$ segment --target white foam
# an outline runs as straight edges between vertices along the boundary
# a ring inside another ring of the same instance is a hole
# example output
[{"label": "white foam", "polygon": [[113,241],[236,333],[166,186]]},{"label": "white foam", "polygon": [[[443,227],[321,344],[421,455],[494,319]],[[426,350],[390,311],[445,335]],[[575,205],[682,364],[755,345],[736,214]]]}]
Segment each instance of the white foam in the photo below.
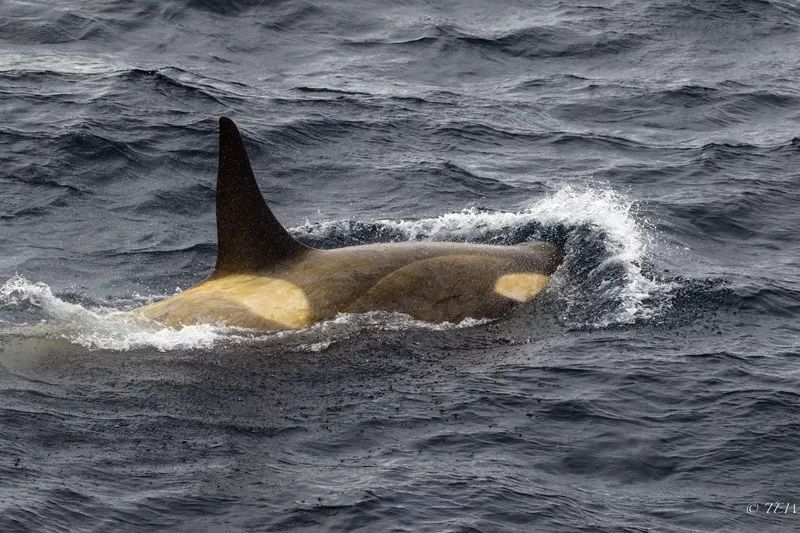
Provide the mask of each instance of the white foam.
[{"label": "white foam", "polygon": [[[604,243],[610,256],[605,262],[615,262],[624,269],[626,276],[622,283],[607,288],[620,303],[613,311],[595,321],[592,325],[596,327],[605,327],[616,324],[630,324],[640,320],[648,320],[670,305],[669,293],[673,288],[672,284],[660,282],[643,272],[643,265],[649,252],[651,238],[646,219],[635,216],[636,203],[626,196],[610,189],[564,187],[552,196],[535,203],[530,210],[542,224],[593,225],[605,234]],[[607,293],[606,297],[613,296]]]},{"label": "white foam", "polygon": [[16,274],[0,287],[0,309],[10,306],[30,305],[41,322],[32,326],[15,328],[14,332],[20,334],[56,336],[87,348],[123,351],[144,347],[151,347],[162,351],[180,349],[211,347],[218,339],[226,338],[230,328],[213,325],[200,325],[177,328],[167,328],[139,318],[127,312],[100,306],[90,309],[77,304],[67,302],[55,296],[49,286],[40,282],[31,282]]},{"label": "white foam", "polygon": [[[611,189],[579,188],[566,185],[553,194],[535,202],[520,211],[485,211],[473,207],[435,217],[415,220],[378,220],[374,223],[399,231],[407,240],[444,240],[475,239],[488,232],[504,230],[530,223],[579,225],[591,224],[606,231],[618,245],[620,253],[627,259],[639,258],[646,248],[646,237],[633,214],[636,202]],[[331,221],[313,225],[309,223],[294,229],[299,233],[310,233],[324,236],[331,233],[346,221]]]}]

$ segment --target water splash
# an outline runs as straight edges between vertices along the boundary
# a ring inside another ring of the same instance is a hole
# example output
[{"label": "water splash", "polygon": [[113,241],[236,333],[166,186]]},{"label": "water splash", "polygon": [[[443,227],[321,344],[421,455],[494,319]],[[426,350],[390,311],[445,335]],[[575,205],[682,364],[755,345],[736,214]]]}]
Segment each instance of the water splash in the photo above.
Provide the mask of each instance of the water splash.
[{"label": "water splash", "polygon": [[417,220],[380,220],[368,223],[356,223],[349,221],[334,221],[304,224],[294,230],[319,246],[327,242],[347,245],[370,241],[370,235],[384,241],[421,240],[479,242],[510,245],[537,239],[545,240],[561,246],[565,252],[565,260],[554,277],[550,291],[555,292],[562,305],[561,319],[566,326],[582,328],[600,328],[649,320],[669,310],[675,284],[660,279],[648,270],[648,257],[651,239],[648,221],[637,215],[637,204],[625,195],[608,188],[564,186],[551,195],[535,202],[520,211],[501,212],[472,208],[435,217]]},{"label": "water splash", "polygon": [[[50,287],[41,282],[31,282],[16,274],[0,287],[0,311],[14,311],[16,327],[9,330],[11,334],[61,338],[90,349],[101,349],[125,351],[145,347],[151,347],[161,351],[179,349],[211,347],[218,340],[226,337],[229,329],[221,326],[207,325],[188,326],[180,328],[165,328],[118,309],[101,306],[90,308],[66,301],[54,295]],[[23,318],[39,319],[33,324]]]},{"label": "water splash", "polygon": [[561,318],[571,326],[599,328],[647,321],[666,312],[670,307],[675,284],[659,279],[648,267],[648,257],[652,236],[647,220],[637,215],[637,204],[625,195],[609,189],[578,189],[566,187],[550,197],[535,203],[530,209],[540,223],[549,226],[561,225],[570,229],[563,245],[566,255],[563,267],[554,279],[553,288],[558,291],[566,308]]}]

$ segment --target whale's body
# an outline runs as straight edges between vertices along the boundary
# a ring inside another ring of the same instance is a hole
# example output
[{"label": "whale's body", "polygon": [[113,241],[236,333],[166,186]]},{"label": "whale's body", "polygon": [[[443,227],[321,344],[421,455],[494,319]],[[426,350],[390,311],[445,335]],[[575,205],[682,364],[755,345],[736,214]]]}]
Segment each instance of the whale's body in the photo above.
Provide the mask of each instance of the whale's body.
[{"label": "whale's body", "polygon": [[549,277],[561,261],[561,252],[553,245],[537,242],[514,246],[501,246],[455,243],[405,243],[365,245],[329,250],[312,249],[295,240],[274,217],[261,196],[239,133],[232,121],[220,119],[220,157],[217,190],[218,257],[214,272],[207,280],[174,296],[137,310],[140,315],[171,326],[212,323],[265,330],[301,328],[345,312],[354,313],[373,311],[401,312],[421,320],[436,322],[458,322],[466,318],[497,318],[520,303],[536,297],[547,285]]},{"label": "whale's body", "polygon": [[216,322],[264,330],[300,328],[331,317],[341,312],[364,312],[376,310],[405,313],[421,320],[433,322],[459,322],[465,318],[497,318],[514,305],[532,299],[547,285],[549,265],[540,258],[550,253],[547,245],[528,245],[504,247],[447,243],[405,243],[384,245],[370,245],[330,250],[309,250],[302,257],[264,272],[231,274],[212,278],[175,296],[142,309],[146,316],[173,326],[202,322]]}]

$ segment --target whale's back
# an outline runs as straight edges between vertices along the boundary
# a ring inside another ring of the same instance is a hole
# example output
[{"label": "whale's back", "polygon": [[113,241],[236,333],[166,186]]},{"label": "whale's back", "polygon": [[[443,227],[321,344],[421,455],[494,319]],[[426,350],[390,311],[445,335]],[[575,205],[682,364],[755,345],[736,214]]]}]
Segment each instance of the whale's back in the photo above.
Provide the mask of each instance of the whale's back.
[{"label": "whale's back", "polygon": [[272,213],[260,192],[238,129],[228,118],[220,119],[220,151],[216,201],[218,252],[214,271],[207,280],[175,296],[140,309],[140,315],[174,326],[210,322],[266,330],[304,327],[343,312],[389,311],[405,313],[422,320],[457,322],[467,317],[493,318],[501,315],[515,304],[532,299],[546,287],[549,277],[561,261],[561,251],[548,243],[535,243],[513,246],[498,246],[458,243],[405,243],[365,245],[332,250],[315,250],[294,239]]}]

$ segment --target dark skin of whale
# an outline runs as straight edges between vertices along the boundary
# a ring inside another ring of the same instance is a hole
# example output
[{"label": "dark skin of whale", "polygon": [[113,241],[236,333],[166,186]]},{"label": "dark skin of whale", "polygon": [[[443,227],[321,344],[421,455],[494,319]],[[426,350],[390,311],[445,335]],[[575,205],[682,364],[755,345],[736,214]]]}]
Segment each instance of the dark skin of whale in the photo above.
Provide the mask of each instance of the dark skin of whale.
[{"label": "dark skin of whale", "polygon": [[266,205],[260,193],[238,130],[231,120],[220,119],[220,160],[217,189],[218,257],[214,272],[203,282],[181,293],[135,311],[142,316],[170,326],[212,323],[262,330],[279,330],[305,327],[343,313],[380,311],[404,313],[422,321],[457,323],[466,318],[499,318],[520,304],[536,297],[547,285],[550,276],[562,261],[562,252],[551,244],[536,242],[512,246],[502,246],[456,243],[402,243],[365,245],[329,250],[314,249],[299,243],[282,227]]}]

